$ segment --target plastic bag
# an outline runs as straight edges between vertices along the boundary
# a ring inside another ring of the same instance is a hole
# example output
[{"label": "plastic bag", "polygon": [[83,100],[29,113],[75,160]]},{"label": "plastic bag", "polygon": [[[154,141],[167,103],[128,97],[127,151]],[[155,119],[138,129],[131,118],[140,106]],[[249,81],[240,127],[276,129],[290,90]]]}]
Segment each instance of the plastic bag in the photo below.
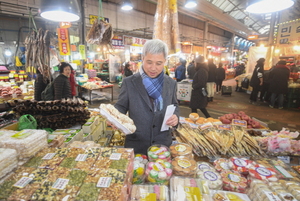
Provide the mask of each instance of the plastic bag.
[{"label": "plastic bag", "polygon": [[19,120],[18,129],[20,131],[24,129],[37,129],[37,123],[35,119],[32,115],[26,114],[28,115],[22,115]]}]

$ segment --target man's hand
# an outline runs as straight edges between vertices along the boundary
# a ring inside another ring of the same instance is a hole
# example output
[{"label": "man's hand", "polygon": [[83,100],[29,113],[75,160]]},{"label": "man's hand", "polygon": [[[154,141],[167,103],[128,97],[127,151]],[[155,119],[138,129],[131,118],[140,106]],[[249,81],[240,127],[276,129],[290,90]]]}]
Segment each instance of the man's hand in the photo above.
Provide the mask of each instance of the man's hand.
[{"label": "man's hand", "polygon": [[178,123],[178,118],[174,113],[166,122],[167,125],[172,126],[176,126]]}]

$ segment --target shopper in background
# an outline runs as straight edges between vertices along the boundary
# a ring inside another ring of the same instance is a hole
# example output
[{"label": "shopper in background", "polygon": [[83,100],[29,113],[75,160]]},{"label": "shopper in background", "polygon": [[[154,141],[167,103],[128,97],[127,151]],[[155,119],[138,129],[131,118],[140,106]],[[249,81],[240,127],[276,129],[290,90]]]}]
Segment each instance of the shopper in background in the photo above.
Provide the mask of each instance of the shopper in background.
[{"label": "shopper in background", "polygon": [[54,86],[54,100],[60,100],[64,98],[70,98],[72,97],[71,92],[71,88],[69,78],[71,74],[71,71],[72,67],[69,63],[63,62],[61,62],[59,66],[60,75],[56,77],[53,84]]},{"label": "shopper in background", "polygon": [[220,62],[217,69],[216,70],[216,93],[219,94],[221,90],[222,86],[222,82],[225,80],[226,74],[225,76],[225,71],[223,67],[223,64]]},{"label": "shopper in background", "polygon": [[216,71],[217,67],[216,66],[213,62],[213,59],[208,59],[208,72],[207,89],[208,95],[207,95],[209,103],[210,102],[214,101],[213,100],[214,94],[214,87],[216,80]]},{"label": "shopper in background", "polygon": [[48,83],[45,83],[43,77],[43,76],[39,70],[38,68],[36,71],[36,77],[34,85],[34,99],[37,101],[41,101],[42,99],[41,95],[42,93],[45,89]]},{"label": "shopper in background", "polygon": [[263,80],[264,66],[265,59],[264,58],[260,58],[257,62],[257,63],[253,72],[250,82],[250,86],[252,87],[252,91],[250,97],[250,103],[255,105],[259,105],[259,103],[257,103],[258,92],[260,91],[263,84]]},{"label": "shopper in background", "polygon": [[260,101],[263,102],[270,102],[270,100],[271,94],[269,90],[270,84],[270,75],[271,71],[276,67],[274,66],[268,70],[264,71],[263,78],[263,84],[261,88],[260,95]]},{"label": "shopper in background", "polygon": [[131,69],[131,66],[129,62],[128,61],[125,65],[124,72],[125,77],[127,77],[133,75],[133,73]]},{"label": "shopper in background", "polygon": [[300,70],[299,69],[295,64],[296,63],[291,63],[290,66],[290,72],[295,73],[296,73]]},{"label": "shopper in background", "polygon": [[180,65],[176,68],[175,73],[175,77],[177,81],[178,82],[183,81],[181,80],[186,79],[186,60],[182,59],[180,59]]},{"label": "shopper in background", "polygon": [[203,114],[204,114],[206,118],[210,117],[210,116],[206,109],[208,101],[207,98],[206,86],[208,77],[208,68],[206,64],[204,62],[204,57],[200,56],[196,58],[196,68],[195,70],[196,72],[193,79],[192,86],[192,90],[190,104],[191,112],[193,113],[197,113],[197,109],[200,109]]},{"label": "shopper in background", "polygon": [[189,79],[193,79],[193,78],[195,74],[195,62],[193,59],[192,63],[191,61],[187,68],[188,77]]},{"label": "shopper in background", "polygon": [[270,73],[270,92],[272,93],[271,98],[271,103],[269,106],[272,108],[274,108],[275,104],[276,97],[277,97],[278,103],[278,109],[282,109],[283,107],[284,100],[284,96],[288,91],[288,82],[290,73],[290,69],[286,66],[286,61],[280,60],[275,67]]},{"label": "shopper in background", "polygon": [[130,77],[124,78],[121,88],[118,100],[115,106],[121,113],[125,114],[128,112],[129,117],[133,120],[136,127],[135,133],[126,136],[125,143],[125,148],[134,148],[134,152],[137,153],[147,154],[147,149],[154,144],[162,144],[167,146],[171,146],[172,140],[171,132],[169,129],[165,131],[161,131],[162,124],[166,111],[167,106],[171,105],[175,105],[175,113],[165,122],[169,126],[177,126],[178,122],[179,110],[176,93],[177,85],[175,81],[164,73],[164,67],[168,53],[168,48],[165,43],[158,39],[154,39],[146,42],[143,48],[142,58],[143,62],[139,72]]}]

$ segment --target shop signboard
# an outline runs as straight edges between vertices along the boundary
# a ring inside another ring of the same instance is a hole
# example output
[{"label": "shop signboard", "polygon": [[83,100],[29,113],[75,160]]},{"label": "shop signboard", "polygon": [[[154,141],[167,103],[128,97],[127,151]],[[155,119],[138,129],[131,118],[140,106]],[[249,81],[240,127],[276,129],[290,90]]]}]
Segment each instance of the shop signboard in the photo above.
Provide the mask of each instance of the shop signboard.
[{"label": "shop signboard", "polygon": [[79,52],[81,59],[86,59],[86,56],[85,45],[79,45]]},{"label": "shop signboard", "polygon": [[58,38],[59,45],[60,55],[67,56],[65,55],[70,55],[71,49],[70,51],[70,47],[69,38],[68,29],[64,28],[57,28]]},{"label": "shop signboard", "polygon": [[70,28],[71,26],[71,22],[60,22],[60,28]]},{"label": "shop signboard", "polygon": [[[89,23],[92,24],[93,24],[95,20],[99,18],[97,15],[89,15]],[[109,23],[109,18],[104,17],[104,21],[108,23]]]},{"label": "shop signboard", "polygon": [[124,49],[123,38],[122,36],[114,36],[112,39],[112,46],[116,49]]},{"label": "shop signboard", "polygon": [[123,39],[124,45],[137,46],[138,46],[142,47],[148,40],[146,39],[134,37],[128,36],[123,36]]},{"label": "shop signboard", "polygon": [[190,101],[191,95],[192,84],[190,83],[177,83],[177,100],[184,101]]},{"label": "shop signboard", "polygon": [[294,41],[298,42],[299,40],[300,42],[300,20],[296,20],[296,21],[281,23],[278,25],[277,40],[277,44],[288,44]]},{"label": "shop signboard", "polygon": [[143,47],[134,46],[130,46],[130,53],[135,54],[141,54],[143,49]]}]

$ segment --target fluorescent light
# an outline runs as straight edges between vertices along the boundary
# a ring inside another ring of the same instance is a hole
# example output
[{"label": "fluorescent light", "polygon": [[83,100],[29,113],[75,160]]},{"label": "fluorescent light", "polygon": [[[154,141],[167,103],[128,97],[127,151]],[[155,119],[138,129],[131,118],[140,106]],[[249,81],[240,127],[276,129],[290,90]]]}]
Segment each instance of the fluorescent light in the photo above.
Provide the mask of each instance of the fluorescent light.
[{"label": "fluorescent light", "polygon": [[294,1],[292,0],[262,0],[248,6],[246,9],[247,12],[252,13],[270,13],[280,11],[288,8],[294,5]]},{"label": "fluorescent light", "polygon": [[132,10],[133,8],[133,6],[130,0],[127,0],[123,1],[121,9],[124,10]]},{"label": "fluorescent light", "polygon": [[196,0],[187,0],[185,4],[185,7],[188,8],[193,8],[197,6],[197,4]]},{"label": "fluorescent light", "polygon": [[[62,11],[48,11],[41,13],[41,16],[46,19],[53,21],[60,22],[74,22],[79,20],[80,19],[79,16],[74,14]],[[63,21],[62,19],[63,17]]]},{"label": "fluorescent light", "polygon": [[9,49],[5,49],[4,54],[5,56],[9,57],[13,54],[12,53]]}]

